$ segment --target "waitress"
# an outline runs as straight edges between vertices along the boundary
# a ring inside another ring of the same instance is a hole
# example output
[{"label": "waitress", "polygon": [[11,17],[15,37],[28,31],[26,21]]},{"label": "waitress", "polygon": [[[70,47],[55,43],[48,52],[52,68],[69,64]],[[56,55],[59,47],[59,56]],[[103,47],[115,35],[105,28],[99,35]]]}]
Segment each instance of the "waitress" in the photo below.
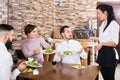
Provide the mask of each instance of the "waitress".
[{"label": "waitress", "polygon": [[92,37],[88,38],[91,40],[92,39],[98,41],[99,43],[100,44],[96,45],[95,50],[98,51],[97,64],[98,62],[99,66],[101,66],[101,70],[100,70],[102,75],[104,79],[105,80],[115,80],[115,72],[117,64],[117,60],[119,59],[118,54],[115,48],[118,44],[119,40],[119,26],[117,22],[116,23],[115,18],[112,6],[105,4],[102,4],[98,5],[96,9],[97,11],[97,13],[98,19],[102,21],[102,23],[99,28],[99,37]]}]

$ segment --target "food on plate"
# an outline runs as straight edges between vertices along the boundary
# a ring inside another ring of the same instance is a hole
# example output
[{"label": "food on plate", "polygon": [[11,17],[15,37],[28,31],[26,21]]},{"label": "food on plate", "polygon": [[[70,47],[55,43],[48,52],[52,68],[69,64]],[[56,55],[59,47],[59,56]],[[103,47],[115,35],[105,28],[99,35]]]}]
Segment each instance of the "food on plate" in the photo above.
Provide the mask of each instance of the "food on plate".
[{"label": "food on plate", "polygon": [[46,48],[45,53],[52,53],[53,51],[51,47],[47,49]]},{"label": "food on plate", "polygon": [[63,52],[63,55],[69,55],[73,54],[72,51],[67,50]]},{"label": "food on plate", "polygon": [[26,68],[26,69],[22,71],[22,73],[31,72],[33,72],[33,69],[31,68]]},{"label": "food on plate", "polygon": [[41,67],[42,65],[36,62],[30,61],[29,63],[28,61],[28,66],[33,67]]}]

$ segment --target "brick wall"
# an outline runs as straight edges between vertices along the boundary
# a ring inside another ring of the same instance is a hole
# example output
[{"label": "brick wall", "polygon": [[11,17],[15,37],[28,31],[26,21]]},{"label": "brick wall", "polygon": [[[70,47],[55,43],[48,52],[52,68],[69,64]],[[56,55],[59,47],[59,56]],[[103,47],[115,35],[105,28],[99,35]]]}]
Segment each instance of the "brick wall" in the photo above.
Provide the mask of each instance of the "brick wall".
[{"label": "brick wall", "polygon": [[[56,5],[54,2],[54,0],[19,0],[9,0],[9,24],[13,25],[15,28],[15,39],[14,44],[15,48],[20,46],[19,41],[21,41],[21,40],[24,35],[21,34],[23,34],[23,30],[25,25],[30,23],[31,24],[36,24],[34,25],[38,26],[39,32],[39,34],[46,38],[46,37],[51,36],[52,32],[55,28],[58,28],[63,25],[67,25],[73,27],[71,28],[80,27],[86,27],[88,26],[87,22],[88,18],[92,18],[93,22],[93,27],[95,28],[97,27],[96,8],[95,10],[97,1],[120,1],[120,0],[62,0],[62,1],[61,5]],[[0,16],[4,16],[5,20],[3,18],[0,20],[1,22],[5,22],[7,21],[6,19],[7,13],[6,2],[5,0],[1,0],[0,6]],[[6,3],[3,4],[3,2],[4,2]],[[1,14],[1,13],[5,13],[3,14]],[[1,6],[4,5],[6,6]]]},{"label": "brick wall", "polygon": [[7,4],[7,0],[0,0],[0,23],[7,23],[8,19],[6,18],[8,18],[7,11],[8,13]]}]

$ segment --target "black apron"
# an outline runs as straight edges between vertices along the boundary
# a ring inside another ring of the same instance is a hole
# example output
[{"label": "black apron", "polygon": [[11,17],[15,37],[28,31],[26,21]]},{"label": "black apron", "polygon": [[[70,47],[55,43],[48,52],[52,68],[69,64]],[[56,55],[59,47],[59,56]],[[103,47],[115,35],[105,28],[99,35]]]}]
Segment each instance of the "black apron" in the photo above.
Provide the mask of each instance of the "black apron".
[{"label": "black apron", "polygon": [[103,46],[98,52],[98,54],[97,61],[96,61],[100,66],[109,67],[116,67],[117,63],[115,52],[114,48],[112,47]]}]

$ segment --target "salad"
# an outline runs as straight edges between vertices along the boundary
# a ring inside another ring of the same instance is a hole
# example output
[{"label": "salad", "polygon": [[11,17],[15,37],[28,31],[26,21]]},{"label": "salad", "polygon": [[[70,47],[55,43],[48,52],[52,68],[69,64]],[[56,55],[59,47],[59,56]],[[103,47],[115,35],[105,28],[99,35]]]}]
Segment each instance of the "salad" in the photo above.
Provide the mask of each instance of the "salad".
[{"label": "salad", "polygon": [[30,61],[26,63],[29,65],[27,66],[34,67],[42,67],[42,65],[36,62]]},{"label": "salad", "polygon": [[72,51],[67,50],[63,52],[63,55],[69,55],[73,54]]},{"label": "salad", "polygon": [[51,47],[47,49],[46,48],[45,53],[52,53],[53,51]]}]

